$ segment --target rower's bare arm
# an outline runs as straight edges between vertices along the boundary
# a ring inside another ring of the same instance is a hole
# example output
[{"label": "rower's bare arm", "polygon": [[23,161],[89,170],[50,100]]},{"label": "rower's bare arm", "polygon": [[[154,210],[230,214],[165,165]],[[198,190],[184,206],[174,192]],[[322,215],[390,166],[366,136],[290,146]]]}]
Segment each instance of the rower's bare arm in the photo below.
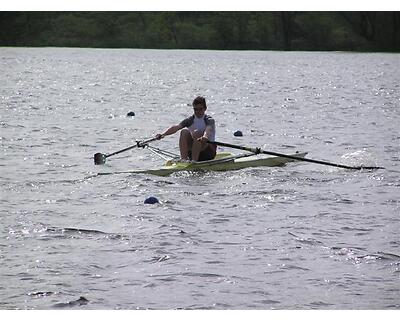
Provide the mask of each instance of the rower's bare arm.
[{"label": "rower's bare arm", "polygon": [[182,129],[182,127],[179,123],[178,125],[171,126],[171,127],[167,129],[164,133],[156,135],[157,139],[161,139],[168,135],[170,135],[174,134],[181,129]]},{"label": "rower's bare arm", "polygon": [[208,140],[210,140],[210,138],[212,135],[213,127],[211,125],[207,125],[203,135],[204,139],[205,138]]}]

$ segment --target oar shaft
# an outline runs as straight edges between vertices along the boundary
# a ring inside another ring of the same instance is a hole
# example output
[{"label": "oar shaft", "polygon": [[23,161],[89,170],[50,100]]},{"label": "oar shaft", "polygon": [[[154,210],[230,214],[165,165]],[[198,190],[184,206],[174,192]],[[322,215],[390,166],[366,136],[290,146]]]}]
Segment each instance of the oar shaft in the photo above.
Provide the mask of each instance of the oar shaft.
[{"label": "oar shaft", "polygon": [[105,158],[121,153],[129,150],[136,147],[141,147],[145,145],[150,142],[157,140],[157,138],[153,138],[146,140],[142,141],[138,141],[137,144],[131,146],[121,150],[115,152],[110,154],[105,155],[104,154]]},{"label": "oar shaft", "polygon": [[210,141],[209,143],[214,144],[219,146],[223,146],[247,151],[257,154],[261,153],[276,156],[283,157],[295,160],[325,165],[342,168],[347,169],[359,170],[364,169],[384,169],[381,167],[370,167],[356,166],[358,167],[344,165],[340,164],[334,163],[318,160],[311,159],[298,157],[290,155],[283,154],[275,152],[262,150],[259,148],[253,148],[226,143],[214,141]]},{"label": "oar shaft", "polygon": [[121,153],[136,147],[143,147],[148,143],[157,140],[157,137],[142,141],[137,141],[137,143],[136,144],[113,153],[109,154],[96,153],[94,156],[94,161],[95,165],[105,164],[106,158]]}]

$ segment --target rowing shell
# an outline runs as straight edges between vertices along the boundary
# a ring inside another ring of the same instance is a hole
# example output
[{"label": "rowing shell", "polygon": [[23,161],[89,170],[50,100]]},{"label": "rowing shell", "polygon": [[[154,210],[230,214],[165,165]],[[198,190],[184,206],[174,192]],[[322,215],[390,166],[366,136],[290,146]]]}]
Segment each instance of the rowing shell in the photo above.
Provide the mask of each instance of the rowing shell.
[{"label": "rowing shell", "polygon": [[[248,154],[238,155],[233,155],[230,153],[222,152],[224,153],[218,153],[213,160],[197,162],[192,161],[186,162],[175,160],[168,160],[165,165],[155,169],[139,170],[133,170],[113,172],[106,172],[98,173],[98,175],[121,174],[138,174],[140,173],[151,174],[159,176],[167,176],[175,172],[184,171],[220,171],[237,170],[252,167],[258,167],[265,166],[267,167],[282,166],[289,162],[299,161],[298,160],[282,157],[262,157],[255,155],[249,156]],[[304,158],[307,154],[307,152],[302,153],[297,153],[290,155],[299,158]]]}]

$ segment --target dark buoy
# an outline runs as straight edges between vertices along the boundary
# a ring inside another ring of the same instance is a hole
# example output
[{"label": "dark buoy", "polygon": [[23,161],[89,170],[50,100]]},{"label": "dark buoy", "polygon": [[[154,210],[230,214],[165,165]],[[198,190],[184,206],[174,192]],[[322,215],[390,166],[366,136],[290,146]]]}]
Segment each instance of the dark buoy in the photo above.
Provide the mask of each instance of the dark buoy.
[{"label": "dark buoy", "polygon": [[146,204],[154,204],[159,203],[159,200],[155,197],[151,196],[151,197],[146,198],[144,202]]},{"label": "dark buoy", "polygon": [[135,116],[135,112],[131,111],[127,113],[128,118],[129,117],[131,117]]},{"label": "dark buoy", "polygon": [[237,131],[235,131],[234,134],[235,137],[242,137],[243,135],[243,133],[239,130]]}]

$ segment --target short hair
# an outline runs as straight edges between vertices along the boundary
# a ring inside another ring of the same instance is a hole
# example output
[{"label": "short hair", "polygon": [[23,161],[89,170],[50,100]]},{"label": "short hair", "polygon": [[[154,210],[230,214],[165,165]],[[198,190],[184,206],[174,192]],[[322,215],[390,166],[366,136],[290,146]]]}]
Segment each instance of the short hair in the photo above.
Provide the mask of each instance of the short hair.
[{"label": "short hair", "polygon": [[206,107],[206,102],[205,98],[201,96],[197,96],[193,101],[192,105],[194,106],[199,104],[204,105],[202,106],[206,108],[207,106]]}]

